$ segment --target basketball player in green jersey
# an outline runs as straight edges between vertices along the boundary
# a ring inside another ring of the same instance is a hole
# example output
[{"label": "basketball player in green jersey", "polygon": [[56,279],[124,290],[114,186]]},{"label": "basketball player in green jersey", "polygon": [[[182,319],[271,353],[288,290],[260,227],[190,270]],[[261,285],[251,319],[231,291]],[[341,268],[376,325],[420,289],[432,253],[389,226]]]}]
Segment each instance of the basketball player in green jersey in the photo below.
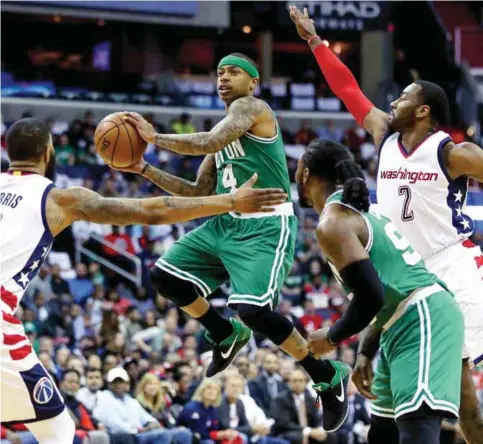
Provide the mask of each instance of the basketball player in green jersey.
[{"label": "basketball player in green jersey", "polygon": [[[282,285],[292,265],[298,223],[289,197],[287,202],[277,206],[274,212],[254,214],[250,217],[232,212],[224,217],[214,217],[176,242],[157,262],[151,273],[151,280],[158,293],[176,304],[189,315],[198,320],[207,330],[206,338],[213,349],[213,359],[207,371],[208,378],[225,369],[233,360],[238,351],[247,343],[253,330],[265,336],[298,361],[315,383],[330,381],[335,385],[348,378],[349,372],[346,365],[336,362],[316,360],[308,351],[308,345],[288,319],[275,311]],[[282,137],[276,118],[268,105],[253,96],[259,80],[259,75],[255,63],[242,54],[232,54],[222,59],[218,66],[217,85],[219,96],[226,104],[226,117],[209,132],[189,134],[159,134],[137,113],[126,113],[125,119],[137,127],[139,134],[147,141],[182,155],[206,155],[194,183],[172,176],[142,161],[128,169],[140,174],[170,193],[183,196],[199,196],[231,193],[255,173],[258,177],[255,187],[282,188],[290,197],[290,185]],[[242,322],[234,318],[226,319],[216,312],[205,298],[229,278],[233,291],[227,304],[237,311]],[[346,411],[338,411],[326,414],[326,431],[338,427]]]},{"label": "basketball player in green jersey", "polygon": [[[376,331],[381,330],[381,356],[372,388],[374,397],[373,410],[395,417],[399,431],[399,440],[393,441],[387,436],[377,437],[369,432],[369,444],[438,444],[442,417],[458,417],[464,325],[463,316],[453,296],[437,278],[427,270],[421,257],[388,219],[369,210],[369,201],[351,202],[358,193],[350,193],[346,182],[344,190],[337,190],[337,185],[356,175],[347,173],[353,166],[349,152],[345,147],[335,142],[317,140],[312,142],[299,161],[296,177],[301,203],[313,207],[320,217],[316,233],[322,251],[337,276],[353,296],[346,312],[334,325],[314,332],[309,338],[310,350],[317,356],[331,351],[342,341],[361,331],[371,323]],[[355,186],[365,186],[363,179],[350,179]],[[324,402],[324,384],[319,384],[320,396]]]}]

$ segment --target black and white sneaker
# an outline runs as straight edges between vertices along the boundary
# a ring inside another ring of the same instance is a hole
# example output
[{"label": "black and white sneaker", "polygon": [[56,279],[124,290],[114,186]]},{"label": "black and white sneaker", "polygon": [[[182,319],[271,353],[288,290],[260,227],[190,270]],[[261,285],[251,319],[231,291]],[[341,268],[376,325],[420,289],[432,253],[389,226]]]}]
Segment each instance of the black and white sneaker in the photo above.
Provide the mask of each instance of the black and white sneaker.
[{"label": "black and white sneaker", "polygon": [[347,364],[337,361],[329,361],[335,370],[335,375],[330,383],[323,383],[314,384],[313,387],[317,394],[317,401],[320,400],[323,407],[323,427],[326,432],[333,432],[339,429],[343,425],[348,414],[348,402],[347,395],[348,385],[351,369]]}]

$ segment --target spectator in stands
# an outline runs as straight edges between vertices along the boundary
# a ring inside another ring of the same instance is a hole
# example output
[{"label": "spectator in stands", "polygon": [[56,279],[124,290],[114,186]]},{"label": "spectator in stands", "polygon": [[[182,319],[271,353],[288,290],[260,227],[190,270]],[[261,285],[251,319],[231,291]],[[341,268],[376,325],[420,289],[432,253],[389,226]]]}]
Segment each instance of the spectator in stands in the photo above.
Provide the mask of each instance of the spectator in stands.
[{"label": "spectator in stands", "polygon": [[[129,235],[125,231],[121,232],[121,227],[114,225],[112,227],[112,232],[104,237],[104,240],[110,243],[115,245],[118,249],[122,251],[126,251],[131,254],[135,254],[135,250],[131,239]],[[103,246],[103,250],[106,255],[110,257],[114,257],[119,258],[121,253],[107,246]]]},{"label": "spectator in stands", "polygon": [[296,317],[292,311],[293,303],[288,299],[282,299],[278,307],[279,312],[287,318],[294,326],[300,333],[303,337],[307,337],[307,333],[304,328],[297,316]]},{"label": "spectator in stands", "polygon": [[56,161],[58,165],[74,165],[75,161],[75,149],[70,143],[67,133],[62,133],[59,138],[59,143],[55,147],[56,157]]},{"label": "spectator in stands", "polygon": [[128,394],[130,380],[126,371],[123,368],[117,367],[109,371],[106,378],[109,388],[103,391],[93,411],[93,416],[99,421],[106,426],[110,433],[127,433],[132,435],[136,435],[137,444],[168,444],[172,441],[172,436],[168,429],[162,428],[157,420],[147,412],[139,403]]},{"label": "spectator in stands", "polygon": [[188,113],[183,113],[179,118],[179,119],[174,121],[171,126],[173,132],[177,134],[188,134],[196,132],[196,130],[195,126],[191,123],[191,117]]},{"label": "spectator in stands", "polygon": [[302,292],[303,284],[303,277],[301,273],[299,259],[295,259],[289,275],[288,275],[282,288],[282,293],[284,298],[290,300],[294,306],[300,305],[301,301]]},{"label": "spectator in stands", "polygon": [[322,422],[319,408],[311,394],[306,390],[307,378],[304,372],[300,370],[294,370],[290,376],[289,381],[289,390],[283,393],[273,400],[271,411],[275,421],[274,429],[278,437],[290,441],[291,444],[295,444],[323,442],[328,444],[337,443],[336,437],[325,432],[321,426]]},{"label": "spectator in stands", "polygon": [[118,355],[117,354],[109,353],[109,352],[104,355],[103,362],[103,372],[106,376],[110,370],[118,366],[120,360]]},{"label": "spectator in stands", "polygon": [[[235,361],[235,365],[241,375],[246,379],[249,379],[250,361],[247,356],[241,356],[239,355]],[[249,394],[249,390],[244,390],[244,394]],[[248,384],[245,385],[248,387]]]},{"label": "spectator in stands", "polygon": [[72,304],[66,301],[62,301],[59,305],[60,307],[59,311],[50,312],[47,320],[44,325],[45,333],[54,338],[58,344],[64,344],[69,346],[73,346],[75,342],[75,338],[74,333],[71,314]]},{"label": "spectator in stands", "polygon": [[343,138],[343,131],[339,128],[336,127],[333,120],[327,120],[325,125],[318,129],[318,134],[319,138],[324,139],[332,140],[337,142],[341,142]]},{"label": "spectator in stands", "polygon": [[[27,294],[31,297],[35,295],[38,291],[42,292],[47,299],[49,299],[54,295],[55,291],[54,292],[49,277],[49,273],[52,270],[45,264],[41,266],[41,267],[37,276],[32,280],[30,284],[27,288]],[[66,291],[68,293],[68,287]]]},{"label": "spectator in stands", "polygon": [[220,427],[217,408],[220,404],[221,400],[221,385],[215,380],[205,378],[201,383],[194,394],[192,400],[185,405],[178,418],[178,425],[184,426],[190,429],[193,433],[195,438],[202,444],[210,444],[216,441],[231,441],[237,444],[241,444],[242,440],[237,431],[232,428],[221,430]]},{"label": "spectator in stands", "polygon": [[81,382],[83,382],[85,370],[84,369],[84,363],[83,359],[79,356],[73,353],[69,356],[69,357],[66,364],[66,372],[69,370],[75,370],[78,374],[81,379]]},{"label": "spectator in stands", "polygon": [[76,399],[82,403],[90,412],[92,412],[97,403],[100,392],[103,386],[103,380],[102,373],[100,368],[93,367],[89,367],[86,371],[85,379],[86,381],[86,386],[79,389],[76,395]]},{"label": "spectator in stands", "polygon": [[92,111],[89,110],[84,113],[84,119],[82,124],[83,128],[83,129],[88,128],[95,131],[96,127],[96,122],[95,117]]},{"label": "spectator in stands", "polygon": [[268,416],[270,413],[270,408],[272,400],[276,398],[285,388],[282,379],[278,373],[279,367],[279,361],[278,356],[272,353],[268,353],[263,360],[263,368],[259,376],[254,380],[249,382],[250,395],[254,398],[257,403],[264,411]]},{"label": "spectator in stands", "polygon": [[112,289],[107,292],[106,301],[109,302],[105,305],[107,309],[112,309],[119,315],[125,315],[128,308],[132,305],[132,301],[126,297],[122,297],[118,291]]},{"label": "spectator in stands", "polygon": [[68,369],[63,375],[60,384],[60,389],[66,406],[75,423],[77,436],[83,439],[87,437],[90,443],[95,444],[109,444],[110,440],[105,428],[94,419],[88,409],[79,401],[75,398],[80,387],[80,379],[81,375],[74,369]]},{"label": "spectator in stands", "polygon": [[59,380],[61,375],[57,368],[56,367],[54,362],[52,358],[47,351],[40,351],[38,354],[39,359],[41,363],[53,378],[56,382],[57,381]]},{"label": "spectator in stands", "polygon": [[301,121],[301,125],[300,129],[296,132],[295,137],[295,143],[306,146],[314,139],[318,138],[318,136],[312,128],[310,122],[306,120]]},{"label": "spectator in stands", "polygon": [[[89,356],[87,362],[88,368],[101,370],[102,368],[102,361],[100,356],[96,354],[93,354]],[[96,350],[97,352],[97,347]]]},{"label": "spectator in stands", "polygon": [[271,428],[268,422],[251,425],[247,417],[245,405],[241,398],[245,385],[245,379],[239,374],[234,374],[226,377],[224,386],[225,392],[219,407],[218,408],[218,414],[221,429],[234,429],[244,436],[244,438],[253,443],[266,444],[289,444],[282,440],[268,436],[270,434]]},{"label": "spectator in stands", "polygon": [[130,356],[124,362],[123,367],[126,371],[130,379],[130,388],[129,393],[134,397],[136,393],[136,385],[138,381],[140,372],[139,361],[135,358],[135,354]]},{"label": "spectator in stands", "polygon": [[316,311],[314,302],[310,299],[307,299],[304,304],[304,308],[305,314],[300,319],[300,321],[304,327],[308,334],[309,334],[321,328],[323,323],[323,318]]},{"label": "spectator in stands", "polygon": [[50,284],[51,290],[54,294],[59,295],[67,293],[70,291],[69,286],[66,280],[61,277],[61,269],[59,264],[53,264],[51,270],[49,282]]},{"label": "spectator in stands", "polygon": [[94,287],[92,282],[89,278],[87,272],[88,272],[86,264],[81,263],[76,264],[76,278],[72,279],[68,282],[70,291],[74,298],[74,302],[82,306],[84,306],[88,298],[91,297],[94,291]]}]

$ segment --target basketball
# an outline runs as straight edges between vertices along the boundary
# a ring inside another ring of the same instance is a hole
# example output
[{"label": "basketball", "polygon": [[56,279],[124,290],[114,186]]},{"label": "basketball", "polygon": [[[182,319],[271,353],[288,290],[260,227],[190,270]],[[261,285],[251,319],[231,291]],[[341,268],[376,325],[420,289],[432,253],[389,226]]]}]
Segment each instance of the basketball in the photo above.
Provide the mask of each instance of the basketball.
[{"label": "basketball", "polygon": [[122,168],[131,166],[141,158],[146,150],[147,144],[139,135],[135,127],[122,119],[123,113],[113,113],[105,117],[97,126],[94,136],[94,141],[97,152],[102,158],[106,164],[113,167]]}]

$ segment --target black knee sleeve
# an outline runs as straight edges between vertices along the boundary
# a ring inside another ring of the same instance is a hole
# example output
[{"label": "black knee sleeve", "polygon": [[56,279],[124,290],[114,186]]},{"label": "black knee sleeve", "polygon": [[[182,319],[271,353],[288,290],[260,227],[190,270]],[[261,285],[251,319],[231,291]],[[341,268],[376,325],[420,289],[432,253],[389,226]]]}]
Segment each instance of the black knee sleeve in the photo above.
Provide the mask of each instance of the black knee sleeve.
[{"label": "black knee sleeve", "polygon": [[294,328],[293,324],[285,317],[278,313],[273,311],[267,306],[261,307],[248,304],[239,304],[237,309],[241,320],[251,329],[263,335],[272,341],[275,345],[281,345],[291,334]]},{"label": "black knee sleeve", "polygon": [[399,432],[395,420],[391,418],[385,418],[373,415],[372,414],[370,428],[368,434],[368,444],[399,444]]},{"label": "black knee sleeve", "polygon": [[182,307],[189,305],[195,301],[199,297],[198,288],[193,283],[179,278],[171,274],[156,266],[154,266],[150,271],[150,280],[153,287],[158,294],[176,304],[177,306]]},{"label": "black knee sleeve", "polygon": [[398,419],[398,425],[400,436],[400,444],[439,444],[440,442],[441,418],[433,416],[424,418],[416,417],[410,417],[406,419]]}]

